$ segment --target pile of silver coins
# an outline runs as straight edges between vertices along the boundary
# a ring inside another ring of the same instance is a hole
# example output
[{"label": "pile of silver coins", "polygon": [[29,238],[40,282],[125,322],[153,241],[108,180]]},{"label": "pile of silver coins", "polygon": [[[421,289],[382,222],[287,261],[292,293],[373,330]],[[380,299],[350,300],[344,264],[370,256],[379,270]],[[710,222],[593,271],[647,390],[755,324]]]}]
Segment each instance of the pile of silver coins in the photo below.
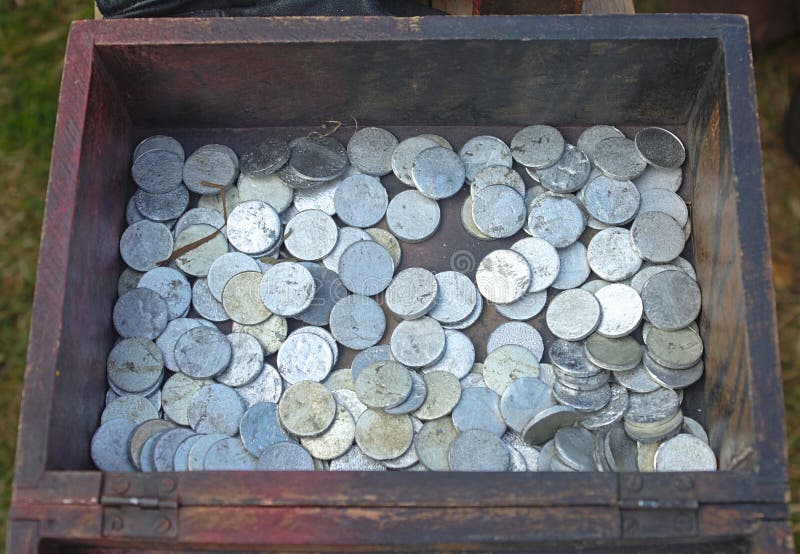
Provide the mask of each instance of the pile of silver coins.
[{"label": "pile of silver coins", "polygon": [[[131,173],[137,188],[129,203],[119,251],[126,266],[119,279],[113,322],[119,338],[107,357],[107,402],[90,449],[95,465],[106,471],[259,470],[648,471],[714,470],[718,465],[704,428],[682,412],[683,390],[703,377],[703,343],[696,323],[702,299],[692,264],[680,256],[691,233],[688,208],[678,191],[683,181],[684,145],[672,132],[656,127],[640,129],[631,140],[613,126],[588,127],[573,146],[552,126],[534,125],[518,131],[509,144],[493,136],[475,136],[457,151],[439,135],[418,135],[399,142],[390,131],[374,127],[357,129],[345,146],[332,135],[314,133],[288,142],[271,137],[238,154],[226,146],[208,143],[187,156],[177,140],[162,135],[145,138],[133,151]],[[460,219],[467,241],[502,241],[471,267],[438,272],[401,265],[402,249],[434,238],[442,220],[439,202],[457,195],[467,185]],[[485,358],[478,361],[469,330],[489,308],[507,320],[486,333]],[[391,198],[381,178],[392,174],[408,188]],[[340,348],[347,349],[348,368],[339,362]]]}]

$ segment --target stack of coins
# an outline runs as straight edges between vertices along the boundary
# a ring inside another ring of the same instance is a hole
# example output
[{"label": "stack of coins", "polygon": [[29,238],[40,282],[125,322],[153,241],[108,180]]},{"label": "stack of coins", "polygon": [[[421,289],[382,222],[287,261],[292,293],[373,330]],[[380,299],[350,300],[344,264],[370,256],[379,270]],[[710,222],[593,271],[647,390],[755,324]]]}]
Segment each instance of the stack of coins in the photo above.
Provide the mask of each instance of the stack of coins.
[{"label": "stack of coins", "polygon": [[[383,128],[356,130],[346,147],[331,136],[264,140],[240,155],[224,145],[204,145],[187,157],[178,141],[166,136],[147,137],[134,151],[131,173],[138,188],[128,205],[119,251],[127,266],[120,276],[112,320],[120,338],[108,356],[108,402],[92,441],[92,458],[99,469],[111,471],[259,470],[650,471],[715,469],[717,462],[702,426],[681,413],[682,391],[703,376],[703,343],[695,323],[702,300],[692,265],[680,256],[691,233],[687,206],[678,194],[686,150],[670,131],[653,127],[639,130],[632,141],[611,125],[587,128],[573,147],[553,126],[535,125],[519,130],[509,145],[494,136],[476,136],[457,151],[439,135],[419,135],[400,141]],[[480,240],[515,239],[480,259],[474,281],[462,272],[410,267],[398,272],[403,248],[432,238],[441,223],[439,201],[457,195],[466,183],[470,189],[460,214],[465,233]],[[508,320],[489,333],[482,362],[465,330],[480,321],[487,304]],[[380,179],[391,173],[410,188],[390,197]],[[541,312],[554,340],[547,343],[531,321]],[[348,368],[339,364],[339,347],[358,351]],[[290,319],[305,324],[289,334]],[[527,188],[523,173],[538,183]]]}]

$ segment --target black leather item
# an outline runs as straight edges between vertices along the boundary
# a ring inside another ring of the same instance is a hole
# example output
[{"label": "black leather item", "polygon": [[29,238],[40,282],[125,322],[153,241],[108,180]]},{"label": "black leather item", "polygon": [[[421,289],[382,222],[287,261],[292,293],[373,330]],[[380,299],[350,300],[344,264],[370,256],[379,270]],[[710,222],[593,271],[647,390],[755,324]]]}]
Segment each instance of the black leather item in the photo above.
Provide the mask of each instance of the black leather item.
[{"label": "black leather item", "polygon": [[101,13],[107,18],[166,17],[220,17],[243,16],[319,16],[386,15],[399,16],[444,15],[440,11],[417,3],[412,0],[97,0],[97,5]]}]

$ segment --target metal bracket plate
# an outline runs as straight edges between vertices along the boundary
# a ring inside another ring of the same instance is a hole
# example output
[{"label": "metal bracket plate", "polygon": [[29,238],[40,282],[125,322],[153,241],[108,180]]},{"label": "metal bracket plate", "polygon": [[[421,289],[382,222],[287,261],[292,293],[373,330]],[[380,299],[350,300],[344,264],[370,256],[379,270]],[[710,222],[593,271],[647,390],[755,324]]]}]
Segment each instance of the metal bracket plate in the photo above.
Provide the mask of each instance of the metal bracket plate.
[{"label": "metal bracket plate", "polygon": [[699,535],[699,524],[698,519],[699,507],[693,479],[689,475],[681,474],[658,474],[624,473],[619,475],[619,504],[621,519],[621,533],[623,538],[663,538],[692,537]]},{"label": "metal bracket plate", "polygon": [[175,478],[168,476],[155,476],[151,474],[105,474],[100,502],[103,507],[103,536],[110,537],[173,539],[177,538],[178,526],[178,483]]}]

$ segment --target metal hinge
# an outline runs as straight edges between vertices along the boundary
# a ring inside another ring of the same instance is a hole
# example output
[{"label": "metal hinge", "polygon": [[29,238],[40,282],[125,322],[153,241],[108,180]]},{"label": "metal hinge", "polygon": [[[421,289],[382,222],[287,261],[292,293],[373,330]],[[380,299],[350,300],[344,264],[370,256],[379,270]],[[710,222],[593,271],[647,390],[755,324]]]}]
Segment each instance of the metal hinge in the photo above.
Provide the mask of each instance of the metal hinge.
[{"label": "metal hinge", "polygon": [[100,503],[103,507],[103,537],[155,538],[160,539],[177,538],[178,524],[178,481],[172,477],[149,474],[105,474]]},{"label": "metal hinge", "polygon": [[667,538],[692,537],[699,534],[699,503],[697,499],[694,482],[690,476],[683,474],[655,473],[624,473],[619,475],[619,504],[621,519],[621,532],[623,538]]}]

